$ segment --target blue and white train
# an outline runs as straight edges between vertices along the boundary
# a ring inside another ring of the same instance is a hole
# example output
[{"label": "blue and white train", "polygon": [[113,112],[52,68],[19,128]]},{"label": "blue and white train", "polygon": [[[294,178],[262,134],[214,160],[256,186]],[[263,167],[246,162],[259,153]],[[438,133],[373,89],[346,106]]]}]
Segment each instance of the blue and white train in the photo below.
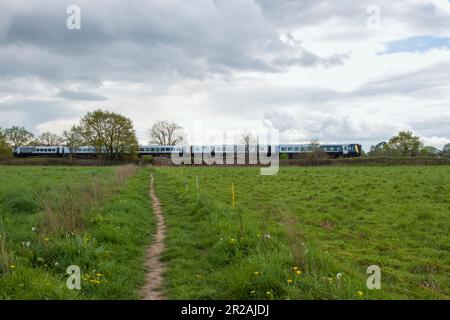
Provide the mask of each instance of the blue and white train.
[{"label": "blue and white train", "polygon": [[[242,153],[263,153],[272,154],[271,146],[259,145],[250,145],[247,151],[244,146],[232,145],[207,145],[203,146],[199,145],[175,146],[153,145],[139,146],[138,156],[150,155],[155,156],[168,156],[173,153],[186,154],[200,154],[231,153],[237,154]],[[333,158],[344,157],[357,157],[361,156],[362,148],[360,144],[331,144],[316,146],[309,144],[281,144],[275,146],[275,152],[281,154],[285,154],[290,158],[309,154],[319,150]],[[70,155],[72,150],[65,146],[22,146],[14,148],[13,153],[15,157],[52,156],[61,157]],[[71,153],[79,156],[94,156],[98,153],[94,147],[86,146],[80,146]],[[106,153],[106,149],[102,149],[100,153]]]}]

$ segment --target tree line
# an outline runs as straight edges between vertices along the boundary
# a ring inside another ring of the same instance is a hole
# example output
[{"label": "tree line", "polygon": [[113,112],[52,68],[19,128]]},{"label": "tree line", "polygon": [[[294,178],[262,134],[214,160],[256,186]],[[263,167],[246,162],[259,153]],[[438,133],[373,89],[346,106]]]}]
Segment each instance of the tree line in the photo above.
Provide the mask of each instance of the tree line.
[{"label": "tree line", "polygon": [[[96,149],[98,156],[110,159],[116,159],[134,155],[138,152],[139,146],[132,120],[120,114],[99,109],[85,114],[80,120],[78,124],[65,131],[60,135],[50,132],[44,132],[37,136],[23,127],[14,126],[4,129],[0,128],[0,157],[12,156],[12,147],[25,146],[54,146],[65,145],[73,155],[80,146],[90,146]],[[450,143],[440,150],[431,146],[425,146],[420,137],[414,136],[412,132],[402,131],[387,141],[381,142],[371,147],[368,156],[399,156],[403,157],[436,156],[443,156],[450,157]],[[150,144],[163,145],[174,145],[182,143],[187,143],[185,134],[182,127],[173,121],[156,121],[147,133]],[[246,148],[257,140],[249,134],[242,134],[242,140]],[[318,146],[318,141],[312,141],[311,145]]]},{"label": "tree line", "polygon": [[[4,157],[11,156],[13,147],[26,146],[56,146],[65,145],[69,150],[72,156],[81,146],[89,146],[95,148],[99,157],[104,157],[110,159],[118,159],[127,156],[133,156],[138,152],[139,144],[134,128],[133,122],[128,118],[120,114],[99,109],[88,113],[81,118],[78,124],[65,131],[60,135],[50,132],[43,132],[38,137],[24,127],[13,126],[5,129],[0,128],[0,157]],[[158,121],[148,130],[148,136],[151,144],[166,145],[173,145],[181,143],[185,140],[185,136],[183,132],[183,128],[174,122],[168,121]]]},{"label": "tree line", "polygon": [[418,136],[414,136],[412,132],[406,131],[402,131],[387,141],[384,141],[372,146],[368,155],[373,156],[405,157],[436,157],[441,156],[450,157],[450,143],[444,146],[443,150],[440,150],[432,146],[426,146]]}]

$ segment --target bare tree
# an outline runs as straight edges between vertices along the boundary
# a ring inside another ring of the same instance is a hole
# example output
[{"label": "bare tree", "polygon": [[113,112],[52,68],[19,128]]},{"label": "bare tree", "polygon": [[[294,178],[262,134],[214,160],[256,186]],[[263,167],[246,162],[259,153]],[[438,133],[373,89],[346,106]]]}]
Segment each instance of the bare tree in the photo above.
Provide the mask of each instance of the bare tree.
[{"label": "bare tree", "polygon": [[310,141],[311,149],[312,147],[312,152],[318,152],[320,149],[320,141],[317,139],[313,139]]},{"label": "bare tree", "polygon": [[17,147],[23,145],[27,145],[34,137],[34,135],[23,127],[20,127],[14,126],[12,127],[4,130],[4,136],[6,137],[6,141],[11,145],[14,147]]},{"label": "bare tree", "polygon": [[83,145],[84,141],[81,132],[81,128],[76,126],[74,126],[68,131],[64,131],[63,134],[63,138],[66,145],[69,150],[72,160],[75,153],[78,149],[79,147]]},{"label": "bare tree", "polygon": [[49,146],[55,146],[59,145],[63,143],[64,139],[58,135],[50,132],[43,132],[39,137],[39,141],[42,145]]},{"label": "bare tree", "polygon": [[150,138],[150,143],[154,144],[163,145],[175,145],[180,144],[186,141],[185,135],[181,126],[174,122],[163,120],[165,121],[157,121],[148,132],[149,140]]}]

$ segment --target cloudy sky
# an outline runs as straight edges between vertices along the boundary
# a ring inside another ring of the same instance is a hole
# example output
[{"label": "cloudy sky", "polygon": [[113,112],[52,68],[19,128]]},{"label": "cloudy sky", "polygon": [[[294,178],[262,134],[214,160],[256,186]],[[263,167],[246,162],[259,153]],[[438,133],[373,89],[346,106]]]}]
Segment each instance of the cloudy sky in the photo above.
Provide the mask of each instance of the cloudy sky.
[{"label": "cloudy sky", "polygon": [[[450,141],[450,4],[448,0],[204,0],[110,0],[106,1],[0,0],[0,126],[24,125],[37,134],[49,130],[58,133],[76,123],[85,112],[99,108],[120,112],[133,120],[141,143],[146,143],[146,131],[155,120],[170,119],[179,123],[190,132],[201,125],[204,130],[233,130],[268,126],[279,130],[284,143],[307,142],[314,138],[329,143],[360,142],[367,148],[372,144],[387,139],[400,130],[408,129],[421,136],[426,143],[440,148]],[[81,10],[81,30],[69,30],[66,26],[68,5],[78,5]]]}]

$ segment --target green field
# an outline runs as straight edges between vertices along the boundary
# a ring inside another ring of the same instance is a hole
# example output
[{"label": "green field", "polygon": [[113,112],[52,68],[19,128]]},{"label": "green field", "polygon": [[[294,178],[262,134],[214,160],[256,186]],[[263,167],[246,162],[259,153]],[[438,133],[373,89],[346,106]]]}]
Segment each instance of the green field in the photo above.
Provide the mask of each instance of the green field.
[{"label": "green field", "polygon": [[[130,299],[139,298],[137,288],[142,285],[145,272],[143,267],[144,251],[149,243],[154,229],[150,201],[148,197],[149,171],[143,170],[136,173],[134,168],[82,168],[40,167],[0,167],[0,299]],[[81,290],[69,290],[66,286],[66,268],[71,265],[80,266],[82,277]]]},{"label": "green field", "polygon": [[[137,299],[145,277],[144,254],[155,228],[148,191],[150,173],[154,173],[156,192],[161,201],[167,225],[166,249],[162,258],[168,267],[163,290],[169,299],[450,299],[450,167],[409,166],[405,167],[282,167],[277,176],[260,176],[258,168],[182,167],[153,168],[109,167],[0,167],[0,299]],[[66,267],[77,264],[82,270],[82,290],[66,289]],[[367,268],[370,264],[381,267],[381,290],[370,290],[366,288]],[[232,203],[232,183],[235,190],[235,209]]]},{"label": "green field", "polygon": [[[164,257],[170,267],[167,277],[166,290],[172,298],[209,298],[332,299],[450,299],[450,167],[363,167],[281,168],[277,176],[260,176],[258,169],[240,168],[210,168],[175,168],[157,169],[157,192],[162,200],[168,221],[168,249]],[[367,268],[370,264],[381,267],[381,290],[368,290],[366,286]],[[236,208],[232,209],[231,183],[236,189]],[[301,270],[301,274],[297,275],[294,269]]]}]

